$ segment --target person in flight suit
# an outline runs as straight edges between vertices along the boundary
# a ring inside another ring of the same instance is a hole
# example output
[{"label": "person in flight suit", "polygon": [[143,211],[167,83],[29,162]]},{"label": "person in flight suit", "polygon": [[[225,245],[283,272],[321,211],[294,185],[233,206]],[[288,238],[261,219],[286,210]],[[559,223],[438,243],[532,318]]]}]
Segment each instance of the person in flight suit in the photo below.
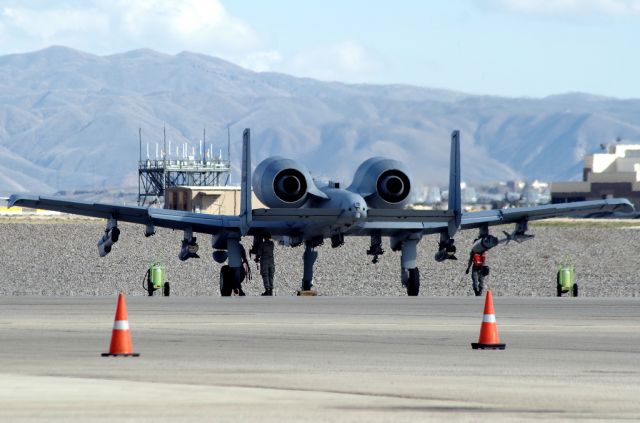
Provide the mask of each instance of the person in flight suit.
[{"label": "person in flight suit", "polygon": [[259,262],[260,271],[263,281],[265,291],[260,295],[265,296],[273,296],[273,282],[275,270],[274,251],[274,243],[271,239],[271,236],[268,232],[263,235],[263,241],[258,245],[256,253],[256,262]]}]

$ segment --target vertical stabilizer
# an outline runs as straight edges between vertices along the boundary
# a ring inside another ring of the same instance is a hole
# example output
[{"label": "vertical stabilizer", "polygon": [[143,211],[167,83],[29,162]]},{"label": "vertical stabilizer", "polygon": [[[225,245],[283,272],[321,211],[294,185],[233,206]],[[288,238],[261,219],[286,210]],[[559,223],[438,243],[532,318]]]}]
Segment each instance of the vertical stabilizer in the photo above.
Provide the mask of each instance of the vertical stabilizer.
[{"label": "vertical stabilizer", "polygon": [[251,159],[250,136],[250,129],[246,128],[243,133],[242,157],[241,180],[241,188],[240,223],[241,234],[246,235],[252,223],[251,187]]},{"label": "vertical stabilizer", "polygon": [[450,169],[449,184],[448,210],[453,211],[454,215],[453,219],[449,223],[449,229],[448,227],[449,236],[452,237],[457,231],[460,226],[461,222],[462,209],[461,190],[460,163],[460,134],[459,130],[452,131],[451,140]]}]

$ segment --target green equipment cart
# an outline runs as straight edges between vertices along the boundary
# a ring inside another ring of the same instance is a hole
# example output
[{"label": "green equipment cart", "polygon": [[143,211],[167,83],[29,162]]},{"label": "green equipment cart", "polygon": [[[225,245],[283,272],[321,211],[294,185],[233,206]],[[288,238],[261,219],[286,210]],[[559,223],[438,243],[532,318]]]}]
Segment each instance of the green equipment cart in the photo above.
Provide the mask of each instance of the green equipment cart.
[{"label": "green equipment cart", "polygon": [[145,287],[148,292],[149,296],[153,296],[154,292],[157,290],[162,290],[162,296],[170,296],[170,287],[169,282],[165,281],[166,273],[166,266],[162,262],[158,261],[154,261],[150,266],[147,271],[146,280],[146,287]]},{"label": "green equipment cart", "polygon": [[562,264],[557,273],[557,296],[561,298],[562,294],[571,293],[573,297],[578,297],[578,285],[575,281],[575,274],[573,265],[567,264]]}]

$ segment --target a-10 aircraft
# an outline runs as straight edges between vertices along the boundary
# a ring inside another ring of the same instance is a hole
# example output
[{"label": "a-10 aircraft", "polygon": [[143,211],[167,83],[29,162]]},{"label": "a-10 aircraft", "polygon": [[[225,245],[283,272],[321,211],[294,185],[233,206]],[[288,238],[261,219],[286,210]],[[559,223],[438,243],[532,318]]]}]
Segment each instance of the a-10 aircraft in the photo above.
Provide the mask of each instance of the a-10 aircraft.
[{"label": "a-10 aircraft", "polygon": [[[131,222],[145,226],[144,234],[148,237],[154,234],[156,226],[185,231],[179,255],[180,260],[197,257],[198,246],[194,233],[212,234],[213,259],[218,263],[228,262],[232,272],[221,272],[221,294],[228,295],[241,277],[241,259],[240,239],[245,236],[253,236],[256,242],[266,231],[285,245],[296,247],[304,244],[302,291],[310,291],[313,284],[313,267],[318,255],[315,249],[329,239],[333,248],[343,245],[346,236],[370,236],[370,246],[367,251],[375,264],[383,251],[382,237],[389,237],[391,250],[401,252],[400,264],[401,280],[409,296],[419,295],[420,278],[417,266],[417,246],[424,235],[440,234],[435,260],[439,262],[455,258],[454,236],[458,230],[475,229],[479,231],[478,240],[474,247],[486,250],[498,244],[498,239],[488,232],[491,225],[516,224],[507,239],[519,242],[532,238],[527,232],[529,221],[580,213],[632,212],[633,208],[627,199],[609,199],[475,212],[463,212],[461,205],[460,170],[460,131],[452,132],[448,207],[447,211],[427,211],[404,209],[410,200],[413,183],[404,163],[379,156],[369,159],[358,167],[351,185],[345,189],[333,182],[320,187],[303,165],[293,160],[280,157],[270,157],[260,163],[251,177],[250,130],[245,128],[243,138],[241,193],[241,211],[239,216],[217,215],[162,209],[89,203],[41,196],[19,194],[10,196],[9,205],[44,209],[107,219],[105,233],[97,244],[100,256],[108,254],[119,237],[118,221]],[[251,209],[251,181],[257,198],[269,209]]]}]

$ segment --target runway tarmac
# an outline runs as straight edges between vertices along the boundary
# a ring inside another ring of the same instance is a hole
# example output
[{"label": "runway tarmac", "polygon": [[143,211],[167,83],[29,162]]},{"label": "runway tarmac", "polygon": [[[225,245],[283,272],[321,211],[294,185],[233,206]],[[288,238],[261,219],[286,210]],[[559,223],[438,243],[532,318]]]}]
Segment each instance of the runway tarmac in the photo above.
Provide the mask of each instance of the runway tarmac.
[{"label": "runway tarmac", "polygon": [[0,297],[0,422],[41,421],[102,422],[149,421],[284,422],[288,421],[409,422],[432,420],[463,421],[640,420],[640,299],[494,297],[501,340],[507,344],[506,351],[474,351],[469,343],[477,341],[483,309],[483,299],[470,297],[459,298],[309,297],[240,298],[200,297],[127,297],[134,348],[141,358],[100,358],[109,345],[116,297]]}]

